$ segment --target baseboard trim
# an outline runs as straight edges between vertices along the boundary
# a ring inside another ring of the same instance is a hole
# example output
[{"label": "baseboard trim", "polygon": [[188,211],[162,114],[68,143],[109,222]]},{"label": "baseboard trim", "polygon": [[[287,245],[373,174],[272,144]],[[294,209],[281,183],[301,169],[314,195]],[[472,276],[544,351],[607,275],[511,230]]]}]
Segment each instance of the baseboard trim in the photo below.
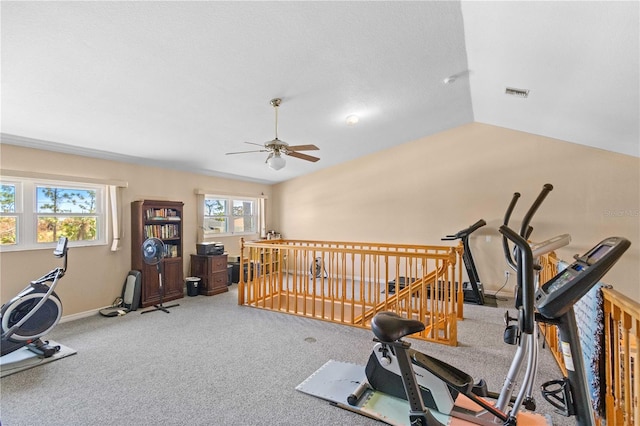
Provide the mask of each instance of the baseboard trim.
[{"label": "baseboard trim", "polygon": [[61,318],[59,323],[64,323],[72,321],[89,317],[98,314],[101,308],[97,309],[78,313],[64,316]]}]

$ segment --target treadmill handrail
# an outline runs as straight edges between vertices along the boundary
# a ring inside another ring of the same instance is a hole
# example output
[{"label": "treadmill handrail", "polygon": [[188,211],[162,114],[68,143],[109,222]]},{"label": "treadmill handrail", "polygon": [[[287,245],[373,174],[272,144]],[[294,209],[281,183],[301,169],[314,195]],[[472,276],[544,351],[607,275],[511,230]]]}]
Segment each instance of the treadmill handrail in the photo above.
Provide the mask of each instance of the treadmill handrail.
[{"label": "treadmill handrail", "polygon": [[486,225],[486,221],[483,219],[481,219],[472,225],[460,231],[453,235],[448,235],[440,240],[443,241],[461,239],[469,235],[474,232],[478,229]]}]

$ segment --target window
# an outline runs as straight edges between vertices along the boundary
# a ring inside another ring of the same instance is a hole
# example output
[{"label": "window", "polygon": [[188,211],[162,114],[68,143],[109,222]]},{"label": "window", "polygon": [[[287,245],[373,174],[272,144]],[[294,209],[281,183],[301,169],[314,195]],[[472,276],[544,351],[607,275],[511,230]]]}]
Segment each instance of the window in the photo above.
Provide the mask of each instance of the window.
[{"label": "window", "polygon": [[60,236],[66,236],[72,241],[95,241],[98,235],[98,218],[96,210],[97,189],[85,189],[64,187],[36,185],[36,202],[37,224],[36,240],[38,243],[53,242],[57,241]]},{"label": "window", "polygon": [[12,182],[2,182],[0,189],[0,247],[4,250],[20,250],[52,247],[61,236],[66,236],[73,246],[106,244],[105,185],[23,179],[17,179]]},{"label": "window", "polygon": [[229,235],[234,234],[254,234],[258,233],[258,204],[257,199],[224,196],[206,195],[204,198],[204,216],[203,227],[205,236],[225,234]]},{"label": "window", "polygon": [[0,186],[0,245],[15,245],[17,242],[17,233],[18,219],[16,207],[16,183],[7,183]]}]

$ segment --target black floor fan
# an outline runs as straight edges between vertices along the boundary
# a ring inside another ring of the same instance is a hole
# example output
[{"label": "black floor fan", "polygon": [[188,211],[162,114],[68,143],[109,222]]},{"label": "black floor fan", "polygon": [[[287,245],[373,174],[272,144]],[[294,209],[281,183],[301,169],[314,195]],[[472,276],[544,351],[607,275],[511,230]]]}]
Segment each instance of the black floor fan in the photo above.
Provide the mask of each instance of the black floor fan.
[{"label": "black floor fan", "polygon": [[166,313],[170,313],[168,309],[174,307],[179,306],[179,304],[175,304],[167,306],[163,306],[164,288],[163,284],[162,271],[163,260],[165,253],[165,246],[162,240],[155,238],[148,238],[143,242],[142,249],[143,259],[146,264],[151,265],[155,265],[158,273],[159,291],[159,304],[153,306],[154,308],[141,312],[141,314],[158,311],[162,311]]}]

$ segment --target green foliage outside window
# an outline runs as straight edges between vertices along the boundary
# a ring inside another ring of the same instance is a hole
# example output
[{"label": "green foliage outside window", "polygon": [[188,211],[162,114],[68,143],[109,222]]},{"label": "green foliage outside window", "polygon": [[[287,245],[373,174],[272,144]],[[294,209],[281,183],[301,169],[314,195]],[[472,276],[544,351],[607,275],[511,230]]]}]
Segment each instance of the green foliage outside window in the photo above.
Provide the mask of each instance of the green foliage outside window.
[{"label": "green foliage outside window", "polygon": [[248,200],[217,197],[219,198],[205,198],[204,203],[204,224],[205,232],[218,233],[256,233],[257,225],[256,211],[257,207],[255,200]]},{"label": "green foliage outside window", "polygon": [[37,187],[37,211],[38,215],[37,226],[37,243],[56,242],[60,236],[65,236],[72,241],[88,241],[97,239],[98,220],[97,216],[91,214],[96,214],[96,190],[72,189],[52,187]]},{"label": "green foliage outside window", "polygon": [[[17,218],[13,216],[4,215],[0,217],[0,244],[7,245],[16,244],[17,238]],[[15,213],[16,209],[15,185],[0,185],[0,213]]]},{"label": "green foliage outside window", "polygon": [[102,211],[102,198],[104,193],[102,186],[78,183],[48,185],[44,182],[36,182],[29,179],[17,178],[0,183],[0,245],[8,250],[37,248],[39,244],[55,243],[63,235],[71,241],[84,242],[91,246],[104,238],[103,231],[105,216]]}]

